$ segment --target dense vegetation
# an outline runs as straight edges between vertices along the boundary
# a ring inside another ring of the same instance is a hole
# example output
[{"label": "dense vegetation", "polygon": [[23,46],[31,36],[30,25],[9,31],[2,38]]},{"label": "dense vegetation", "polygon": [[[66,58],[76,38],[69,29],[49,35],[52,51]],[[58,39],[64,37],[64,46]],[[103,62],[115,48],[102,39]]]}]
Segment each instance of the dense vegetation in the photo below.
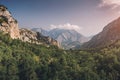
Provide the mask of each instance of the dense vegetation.
[{"label": "dense vegetation", "polygon": [[120,55],[120,46],[119,48],[120,41],[116,42],[116,44],[112,46],[108,46],[107,48],[103,48],[98,50],[88,50],[84,51],[80,50],[72,50],[64,51],[66,50],[61,50],[54,46],[48,47],[41,45],[39,45],[22,42],[19,40],[13,40],[7,35],[0,33],[0,80],[120,80]]}]

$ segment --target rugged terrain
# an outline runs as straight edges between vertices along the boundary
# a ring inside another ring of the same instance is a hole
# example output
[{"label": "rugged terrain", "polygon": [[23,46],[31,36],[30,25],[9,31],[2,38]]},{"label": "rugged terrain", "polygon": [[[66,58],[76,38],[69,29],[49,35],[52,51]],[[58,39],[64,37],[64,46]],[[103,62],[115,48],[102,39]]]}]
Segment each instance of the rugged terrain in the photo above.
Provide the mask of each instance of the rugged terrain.
[{"label": "rugged terrain", "polygon": [[58,41],[63,48],[66,49],[71,49],[72,48],[73,49],[77,47],[75,46],[81,46],[82,43],[83,45],[83,43],[88,41],[89,40],[91,39],[86,37],[85,37],[81,34],[74,30],[61,29],[57,28],[50,30],[47,31],[41,28],[34,28],[31,30],[39,32],[44,35],[49,36]]},{"label": "rugged terrain", "polygon": [[117,19],[113,21],[107,25],[106,25],[102,31],[103,32],[101,32],[93,37],[91,40],[84,44],[83,44],[82,48],[95,48],[104,47],[114,43],[115,42],[119,40],[120,40],[120,18]]},{"label": "rugged terrain", "polygon": [[[0,19],[1,28],[0,35],[0,80],[120,80],[120,49],[119,30],[119,19],[115,20],[115,24],[111,23],[110,26],[104,28],[106,35],[109,35],[110,39],[115,40],[118,40],[113,43],[110,45],[105,46],[107,47],[98,48],[100,49],[96,48],[93,49],[89,48],[85,50],[64,50],[59,48],[55,46],[52,46],[48,47],[49,41],[52,45],[55,43],[51,43],[52,38],[47,37],[43,36],[39,33],[26,29],[17,29],[19,28],[15,26],[14,25],[14,29],[10,27],[13,27],[8,21],[6,16],[5,16]],[[6,9],[4,6],[0,6],[1,10],[2,8],[4,12]],[[41,45],[35,42],[37,41],[35,40],[40,41]],[[5,23],[6,28],[1,24]],[[108,43],[109,42],[109,38],[108,41],[102,40]],[[111,38],[112,35],[114,35],[114,38]],[[37,44],[30,44],[34,42]],[[104,38],[106,39],[105,37],[101,37],[101,39]],[[17,32],[14,32],[16,28]],[[13,21],[15,20],[12,17]],[[98,46],[102,44],[102,43],[98,45]],[[116,25],[116,26],[113,25],[117,24]],[[14,33],[19,33],[17,34]],[[48,43],[45,42],[47,41]],[[55,44],[57,43],[56,41]]]},{"label": "rugged terrain", "polygon": [[32,31],[28,29],[19,29],[17,20],[14,19],[11,14],[8,10],[4,5],[0,5],[0,30],[4,32],[5,33],[9,34],[12,39],[19,39],[25,42],[35,43],[38,44],[42,44],[50,46],[48,45],[54,45],[60,47],[58,42],[52,38],[44,36],[41,34],[37,32]]}]

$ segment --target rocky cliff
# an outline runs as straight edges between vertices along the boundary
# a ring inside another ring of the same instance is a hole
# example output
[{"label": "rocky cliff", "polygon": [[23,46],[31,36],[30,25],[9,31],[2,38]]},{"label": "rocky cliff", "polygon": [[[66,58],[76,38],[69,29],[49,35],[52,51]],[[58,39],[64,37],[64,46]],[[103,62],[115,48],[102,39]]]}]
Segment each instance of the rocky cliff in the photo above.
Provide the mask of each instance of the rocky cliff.
[{"label": "rocky cliff", "polygon": [[4,5],[0,5],[0,31],[4,31],[2,32],[9,34],[12,39],[19,39],[25,42],[27,42],[39,44],[50,45],[54,45],[59,47],[59,43],[55,40],[49,37],[44,36],[37,32],[32,31],[27,29],[19,29],[17,20],[16,20],[12,17],[10,12],[8,10]]},{"label": "rocky cliff", "polygon": [[18,25],[17,20],[16,20],[12,17],[10,13],[5,6],[1,5],[0,6],[0,30],[5,32],[6,33],[10,34],[11,38],[16,39],[20,37]]},{"label": "rocky cliff", "polygon": [[23,29],[19,29],[20,35],[20,40],[24,41],[25,42],[35,43],[40,44],[54,45],[55,45],[59,47],[60,47],[58,42],[52,38],[51,38],[48,36],[43,36],[41,33],[32,31],[28,29],[22,28]]}]

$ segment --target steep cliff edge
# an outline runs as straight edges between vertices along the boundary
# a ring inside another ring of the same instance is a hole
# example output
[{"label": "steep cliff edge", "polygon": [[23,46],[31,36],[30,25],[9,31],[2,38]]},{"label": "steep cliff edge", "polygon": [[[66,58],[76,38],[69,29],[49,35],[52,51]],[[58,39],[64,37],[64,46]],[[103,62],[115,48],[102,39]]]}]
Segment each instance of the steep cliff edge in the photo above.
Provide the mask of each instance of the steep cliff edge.
[{"label": "steep cliff edge", "polygon": [[36,32],[26,29],[19,29],[17,20],[14,19],[11,14],[8,10],[4,5],[0,5],[0,31],[4,31],[2,32],[9,34],[12,39],[19,39],[25,42],[36,43],[37,44],[50,45],[54,45],[60,47],[58,42],[55,40],[49,37],[48,37],[41,35],[39,34],[41,33]]},{"label": "steep cliff edge", "polygon": [[0,5],[0,30],[6,32],[4,33],[8,33],[11,37],[11,38],[16,39],[20,37],[18,25],[17,20],[14,19],[11,15],[11,14],[4,5]]}]

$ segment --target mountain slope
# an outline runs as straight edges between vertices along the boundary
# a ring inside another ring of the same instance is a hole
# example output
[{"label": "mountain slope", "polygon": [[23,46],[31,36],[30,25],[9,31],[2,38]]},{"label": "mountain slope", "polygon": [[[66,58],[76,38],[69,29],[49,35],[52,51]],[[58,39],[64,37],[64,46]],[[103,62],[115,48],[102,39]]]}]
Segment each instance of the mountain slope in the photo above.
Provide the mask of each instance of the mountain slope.
[{"label": "mountain slope", "polygon": [[48,36],[48,32],[50,32],[41,28],[33,28],[30,30],[37,32],[38,32],[45,36]]},{"label": "mountain slope", "polygon": [[44,45],[31,44],[27,42],[24,42],[20,40],[14,39],[10,39],[12,38],[8,36],[10,35],[0,33],[0,76],[0,80],[107,80],[105,79],[112,80],[120,80],[120,57],[120,45],[119,48],[114,47],[112,48],[107,48],[100,50],[100,53],[97,49],[96,53],[95,51],[91,51],[73,50],[62,50],[56,47],[50,46],[49,48]]},{"label": "mountain slope", "polygon": [[25,42],[27,42],[39,44],[50,45],[54,45],[59,47],[59,45],[57,41],[52,38],[41,35],[40,32],[38,35],[38,32],[36,32],[26,29],[19,29],[17,20],[14,19],[11,14],[8,10],[4,5],[0,5],[0,31],[4,31],[2,32],[9,34],[12,39],[19,39]]},{"label": "mountain slope", "polygon": [[[48,39],[44,36],[40,35],[40,34],[32,31],[27,29],[19,29],[20,33],[19,35],[22,35],[23,41],[21,40],[16,36],[14,35],[15,37],[11,37],[12,35],[6,34],[5,35],[5,31],[1,32],[0,30],[0,80],[120,80],[120,45],[118,47],[118,45],[120,42],[120,41],[114,42],[117,44],[110,46],[112,47],[100,49],[95,51],[89,50],[85,51],[79,50],[62,50],[57,47],[50,45],[49,49],[46,45],[31,44],[31,40],[29,43],[28,41],[32,39],[37,38],[34,36],[38,36],[39,39],[40,37],[40,40],[47,41]],[[10,26],[7,26],[8,32],[11,30]],[[28,40],[24,42],[23,43],[24,40]],[[4,27],[3,27],[4,29],[6,28]],[[17,39],[15,39],[16,37],[17,37]]]},{"label": "mountain slope", "polygon": [[110,23],[106,26],[104,27],[103,31],[93,37],[91,40],[84,44],[83,45],[82,47],[85,48],[93,48],[106,46],[113,43],[117,40],[120,40],[120,18],[119,18],[115,20]]},{"label": "mountain slope", "polygon": [[[67,49],[68,48],[72,48],[81,43],[85,42],[86,40],[86,38],[82,35],[74,30],[69,30],[59,29],[55,28],[57,29],[54,29],[49,32],[49,36],[55,39],[59,42],[60,42],[63,47]],[[71,45],[70,44],[74,43],[72,42],[77,42],[77,44]]]},{"label": "mountain slope", "polygon": [[68,49],[73,48],[77,46],[82,44],[83,43],[88,41],[89,39],[85,37],[76,31],[74,30],[61,29],[57,28],[53,29],[49,31],[45,31],[44,29],[39,28],[36,28],[32,29],[32,30],[40,32],[44,35],[50,36],[51,37],[59,42],[63,48]]}]

